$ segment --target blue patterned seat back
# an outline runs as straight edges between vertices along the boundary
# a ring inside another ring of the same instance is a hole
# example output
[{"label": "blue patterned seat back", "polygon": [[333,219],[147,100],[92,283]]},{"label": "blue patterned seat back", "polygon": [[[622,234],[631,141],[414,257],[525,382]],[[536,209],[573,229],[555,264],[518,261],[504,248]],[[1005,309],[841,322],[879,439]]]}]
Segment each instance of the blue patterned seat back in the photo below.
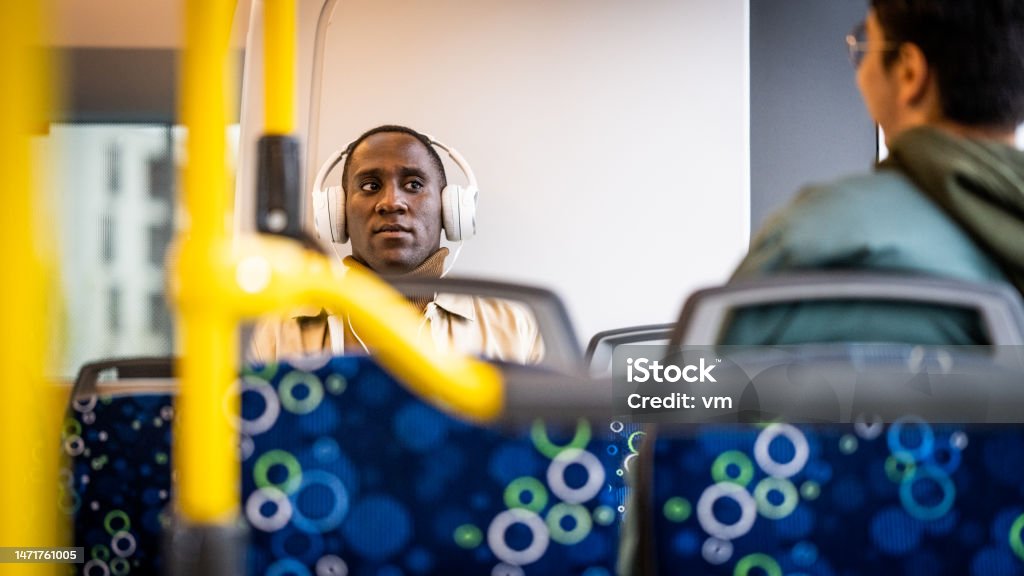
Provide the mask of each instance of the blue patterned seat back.
[{"label": "blue patterned seat back", "polygon": [[577,574],[595,576],[613,574],[623,493],[623,463],[639,446],[639,434],[619,423],[578,422],[573,430],[549,430],[542,422],[525,429],[499,431],[466,424],[431,407],[404,390],[369,358],[342,357],[310,370],[272,365],[245,376],[242,387],[243,510],[250,525],[250,574],[351,575]]},{"label": "blue patterned seat back", "polygon": [[163,393],[108,396],[89,395],[73,401],[63,426],[62,445],[67,457],[67,465],[61,472],[59,503],[61,510],[71,516],[73,546],[85,547],[86,563],[71,565],[81,574],[161,574],[160,548],[162,527],[170,521],[171,471],[172,394]]},{"label": "blue patterned seat back", "polygon": [[807,426],[788,425],[704,427],[686,432],[661,430],[654,446],[653,505],[656,562],[660,574],[800,575],[895,574],[922,575],[1007,575],[1024,573],[1024,429],[1014,426],[930,425],[910,416],[890,424]]}]

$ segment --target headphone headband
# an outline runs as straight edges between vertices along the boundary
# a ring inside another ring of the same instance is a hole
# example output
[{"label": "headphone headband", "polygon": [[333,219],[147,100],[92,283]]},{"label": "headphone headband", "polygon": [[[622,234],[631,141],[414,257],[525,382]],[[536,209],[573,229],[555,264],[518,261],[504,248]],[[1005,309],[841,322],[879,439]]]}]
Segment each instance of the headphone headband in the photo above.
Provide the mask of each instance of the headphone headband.
[{"label": "headphone headband", "polygon": [[429,140],[431,144],[445,151],[465,175],[468,182],[467,186],[474,189],[478,189],[476,178],[469,164],[456,149],[450,147],[427,134],[421,134]]},{"label": "headphone headband", "polygon": [[[466,177],[470,188],[477,189],[477,180],[469,164],[457,150],[441,142],[426,134],[421,134],[433,145],[444,151],[460,169]],[[349,149],[355,141],[352,141],[345,147],[334,152],[321,166],[314,180],[313,187],[314,191],[321,190],[328,176],[333,169],[346,158]]]}]

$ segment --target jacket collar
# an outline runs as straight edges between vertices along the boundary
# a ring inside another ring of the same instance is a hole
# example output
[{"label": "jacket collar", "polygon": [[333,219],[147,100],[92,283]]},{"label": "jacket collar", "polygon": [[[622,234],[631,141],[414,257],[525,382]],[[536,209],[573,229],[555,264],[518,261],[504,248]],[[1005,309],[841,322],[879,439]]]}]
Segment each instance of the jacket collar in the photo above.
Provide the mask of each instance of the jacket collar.
[{"label": "jacket collar", "polygon": [[474,297],[470,295],[446,293],[438,293],[433,300],[437,307],[451,314],[459,316],[471,322],[475,322],[476,318],[474,302]]},{"label": "jacket collar", "polygon": [[288,312],[288,316],[293,319],[302,319],[315,318],[325,314],[331,314],[333,313],[323,307],[311,305],[302,305],[293,308]]}]

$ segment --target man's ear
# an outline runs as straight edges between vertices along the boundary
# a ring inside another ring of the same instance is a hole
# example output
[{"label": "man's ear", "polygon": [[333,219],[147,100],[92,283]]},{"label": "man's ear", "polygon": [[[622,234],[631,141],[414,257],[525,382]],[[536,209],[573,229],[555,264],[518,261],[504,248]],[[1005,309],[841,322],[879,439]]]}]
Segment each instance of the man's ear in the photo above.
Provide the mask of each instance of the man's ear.
[{"label": "man's ear", "polygon": [[901,103],[910,108],[920,108],[935,100],[937,87],[928,62],[919,46],[909,42],[905,42],[900,45],[896,68],[898,87],[898,97]]}]

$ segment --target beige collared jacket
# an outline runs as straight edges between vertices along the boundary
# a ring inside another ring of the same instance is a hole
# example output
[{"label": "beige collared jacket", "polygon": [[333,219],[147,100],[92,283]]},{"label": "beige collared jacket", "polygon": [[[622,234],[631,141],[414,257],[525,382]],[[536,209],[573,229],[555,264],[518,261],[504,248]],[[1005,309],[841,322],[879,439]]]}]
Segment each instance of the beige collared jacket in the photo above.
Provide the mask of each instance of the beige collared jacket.
[{"label": "beige collared jacket", "polygon": [[[466,295],[441,293],[425,307],[423,330],[429,329],[433,342],[440,347],[452,346],[459,351],[488,359],[520,364],[537,364],[543,360],[544,347],[534,315],[527,306],[507,300]],[[353,328],[344,314],[331,315],[325,310],[305,309],[298,310],[287,318],[263,320],[256,326],[247,353],[247,361],[265,363],[290,357],[316,355],[327,353],[363,354],[368,352],[359,338],[357,328]],[[345,344],[340,347],[331,343],[340,336]]]}]

